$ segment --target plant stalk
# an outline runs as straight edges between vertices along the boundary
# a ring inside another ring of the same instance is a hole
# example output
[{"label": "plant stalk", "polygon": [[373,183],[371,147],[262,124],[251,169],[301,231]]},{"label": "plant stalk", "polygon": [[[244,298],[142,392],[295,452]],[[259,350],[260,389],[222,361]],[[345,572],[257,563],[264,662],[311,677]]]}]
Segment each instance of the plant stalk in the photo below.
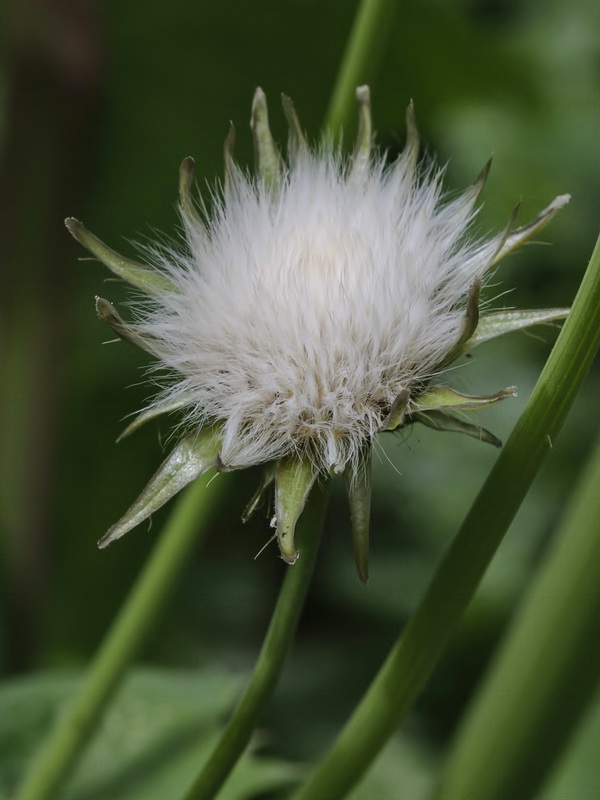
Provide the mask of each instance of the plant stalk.
[{"label": "plant stalk", "polygon": [[212,800],[217,794],[238,760],[242,755],[274,692],[295,634],[315,562],[325,515],[329,485],[314,487],[309,498],[307,506],[300,519],[298,536],[300,557],[295,565],[286,567],[286,573],[276,606],[252,677],[240,701],[213,752],[191,788],[185,796],[185,800]]},{"label": "plant stalk", "polygon": [[372,80],[387,49],[387,42],[392,31],[399,0],[361,0],[353,24],[338,73],[325,119],[324,128],[326,133],[339,137],[343,131],[348,131],[355,114],[355,91],[358,86]]}]

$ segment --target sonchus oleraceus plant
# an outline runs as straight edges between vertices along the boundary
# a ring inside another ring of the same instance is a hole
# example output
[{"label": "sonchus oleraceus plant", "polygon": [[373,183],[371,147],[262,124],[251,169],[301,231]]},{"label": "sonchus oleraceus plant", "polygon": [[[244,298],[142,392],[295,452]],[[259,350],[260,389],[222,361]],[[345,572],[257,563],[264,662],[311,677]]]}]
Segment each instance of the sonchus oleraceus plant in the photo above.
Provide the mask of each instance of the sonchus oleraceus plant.
[{"label": "sonchus oleraceus plant", "polygon": [[559,196],[530,223],[513,229],[515,213],[504,231],[490,238],[475,238],[471,232],[479,195],[489,174],[489,161],[471,187],[453,199],[443,197],[443,168],[419,165],[419,139],[412,104],[406,112],[406,147],[392,164],[374,151],[369,88],[356,89],[359,123],[353,154],[346,158],[331,140],[309,147],[290,99],[282,98],[290,133],[285,161],[270,132],[265,94],[257,88],[252,105],[251,126],[255,149],[255,175],[233,162],[233,127],[224,145],[225,177],[213,194],[211,210],[193,200],[194,160],[186,157],[180,169],[178,198],[185,244],[146,246],[147,266],[118,255],[72,218],[65,221],[71,234],[114,273],[144,295],[134,306],[134,322],[125,322],[110,302],[97,297],[97,313],[119,336],[149,352],[168,377],[159,396],[124,430],[123,437],[158,415],[181,410],[184,434],[129,511],[98,542],[102,548],[144,520],[186,485],[211,468],[226,471],[262,464],[265,472],[257,492],[243,514],[246,519],[274,482],[274,526],[281,556],[290,565],[299,557],[294,540],[295,525],[315,481],[343,473],[349,499],[355,558],[360,577],[366,581],[368,565],[371,456],[376,437],[418,423],[440,431],[457,431],[499,447],[495,435],[465,419],[463,412],[479,409],[514,395],[514,386],[480,398],[463,395],[444,383],[444,373],[455,360],[478,345],[504,333],[565,318],[568,309],[480,311],[480,289],[499,261],[544,227],[570,196]]}]

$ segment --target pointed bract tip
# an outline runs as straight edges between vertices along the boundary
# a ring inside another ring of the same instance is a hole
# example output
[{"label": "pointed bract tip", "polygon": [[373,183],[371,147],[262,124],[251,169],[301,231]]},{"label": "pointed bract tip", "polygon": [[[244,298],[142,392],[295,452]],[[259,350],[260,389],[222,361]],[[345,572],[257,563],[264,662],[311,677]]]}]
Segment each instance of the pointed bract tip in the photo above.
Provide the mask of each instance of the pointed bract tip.
[{"label": "pointed bract tip", "polygon": [[416,120],[416,115],[414,102],[412,98],[411,98],[408,105],[406,110],[405,117],[407,129],[416,128],[417,123]]},{"label": "pointed bract tip", "polygon": [[481,190],[485,184],[488,178],[491,168],[493,161],[493,153],[484,165],[480,172],[475,181],[474,186],[479,188]]},{"label": "pointed bract tip", "polygon": [[265,94],[263,89],[259,86],[257,86],[254,93],[253,99],[253,103],[257,102],[257,98],[260,98],[265,99]]},{"label": "pointed bract tip", "polygon": [[549,205],[545,210],[547,212],[557,210],[567,205],[571,199],[571,194],[562,194],[564,195],[557,196]]},{"label": "pointed bract tip", "polygon": [[282,178],[283,166],[280,154],[270,129],[267,104],[265,94],[259,86],[256,91],[253,99],[250,123],[254,141],[256,172],[266,187],[275,192],[279,190]]},{"label": "pointed bract tip", "polygon": [[80,233],[85,230],[82,222],[73,217],[67,217],[64,222],[67,229],[72,236],[78,241],[80,241]]},{"label": "pointed bract tip", "polygon": [[306,139],[292,100],[283,93],[281,96],[282,107],[288,124],[288,154],[292,165],[301,153],[305,153],[308,149]]},{"label": "pointed bract tip", "polygon": [[182,161],[181,165],[181,169],[185,169],[190,171],[194,171],[196,163],[194,156],[186,156]]},{"label": "pointed bract tip", "polygon": [[356,87],[355,94],[356,99],[359,104],[370,103],[370,86],[366,85]]},{"label": "pointed bract tip", "polygon": [[124,515],[99,541],[98,546],[102,548],[119,538],[148,518],[182,489],[198,477],[216,466],[218,452],[221,446],[221,431],[219,426],[205,427],[197,433],[189,434],[183,437],[163,462],[140,495]]},{"label": "pointed bract tip", "polygon": [[230,119],[228,131],[225,139],[224,146],[226,154],[231,154],[234,146],[236,133],[234,123]]},{"label": "pointed bract tip", "polygon": [[309,461],[304,461],[294,455],[283,458],[278,462],[275,477],[275,506],[276,534],[281,556],[286,563],[293,564],[299,556],[295,546],[295,530],[298,519],[304,508],[308,496],[317,476],[317,472]]},{"label": "pointed bract tip", "polygon": [[251,116],[250,123],[252,131],[256,134],[257,129],[264,126],[268,132],[268,109],[266,96],[263,90],[258,86],[254,94],[251,109]]},{"label": "pointed bract tip", "polygon": [[406,140],[404,149],[402,155],[403,159],[407,160],[413,174],[416,169],[418,161],[420,148],[420,139],[416,119],[414,108],[414,104],[412,98],[406,110]]},{"label": "pointed bract tip", "polygon": [[393,431],[402,425],[405,415],[407,411],[410,398],[410,389],[402,389],[393,402],[389,412],[384,420],[380,429],[382,431]]}]

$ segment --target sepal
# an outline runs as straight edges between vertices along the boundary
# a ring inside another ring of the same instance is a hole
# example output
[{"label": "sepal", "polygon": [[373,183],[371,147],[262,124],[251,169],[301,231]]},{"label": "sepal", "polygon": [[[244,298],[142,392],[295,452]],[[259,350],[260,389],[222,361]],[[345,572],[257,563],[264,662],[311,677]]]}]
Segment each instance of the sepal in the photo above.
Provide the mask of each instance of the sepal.
[{"label": "sepal", "polygon": [[96,312],[100,320],[109,325],[118,335],[122,339],[153,355],[155,355],[150,342],[141,335],[135,326],[127,323],[121,318],[116,309],[107,299],[96,296]]},{"label": "sepal", "polygon": [[466,344],[476,332],[479,322],[480,317],[479,312],[479,304],[481,288],[481,281],[477,279],[470,286],[460,332],[458,338],[453,346],[442,362],[438,365],[438,369],[441,369],[453,362],[464,350]]},{"label": "sepal", "polygon": [[494,312],[481,317],[475,333],[465,344],[463,348],[463,353],[484,342],[513,331],[522,330],[534,325],[547,324],[563,320],[568,316],[570,309],[566,308],[556,308],[552,309],[526,310],[515,310]]},{"label": "sepal", "polygon": [[400,157],[402,160],[407,162],[411,173],[415,173],[419,159],[420,147],[420,138],[415,115],[413,102],[411,99],[406,111],[406,142]]},{"label": "sepal", "polygon": [[496,403],[508,398],[516,396],[516,386],[509,387],[495,394],[487,396],[470,396],[462,394],[448,387],[442,386],[436,386],[427,390],[411,403],[411,416],[418,412],[422,412],[434,410],[458,410],[462,411],[480,409]]},{"label": "sepal", "polygon": [[251,128],[254,140],[256,171],[265,186],[276,194],[280,190],[283,172],[283,164],[282,159],[269,127],[267,102],[262,88],[257,88],[253,100],[251,115]]},{"label": "sepal", "polygon": [[358,574],[361,581],[366,584],[368,580],[369,534],[371,499],[372,490],[371,479],[372,447],[370,443],[363,448],[360,462],[355,474],[348,468],[344,473],[344,477],[349,503],[354,556]]},{"label": "sepal", "polygon": [[380,431],[394,431],[403,424],[410,397],[410,391],[404,388],[397,396],[392,405],[388,414],[384,420],[381,427]]},{"label": "sepal", "polygon": [[530,222],[516,229],[507,235],[501,247],[495,256],[492,263],[496,264],[514,250],[520,246],[527,240],[540,231],[550,222],[554,215],[570,201],[570,195],[566,194],[557,197]]},{"label": "sepal", "polygon": [[281,459],[277,465],[275,480],[275,512],[274,525],[276,529],[276,536],[282,559],[289,564],[294,564],[300,555],[295,546],[295,529],[297,521],[303,509],[309,494],[318,474],[310,460],[306,459],[302,460],[295,454]]},{"label": "sepal", "polygon": [[221,444],[221,435],[220,428],[215,426],[202,429],[199,433],[193,433],[186,436],[179,442],[155,474],[137,499],[122,518],[99,540],[98,547],[103,548],[129,531],[147,518],[193,480],[216,465],[218,454]]},{"label": "sepal", "polygon": [[431,410],[426,412],[417,412],[411,416],[411,422],[418,422],[428,427],[438,431],[442,431],[463,433],[479,440],[490,444],[496,447],[501,447],[503,442],[485,428],[466,422],[444,411],[436,410]]},{"label": "sepal", "polygon": [[174,399],[170,400],[154,405],[137,415],[133,420],[122,432],[117,439],[117,443],[133,433],[146,423],[164,414],[171,413],[185,407],[193,402],[195,394],[191,393],[188,395],[182,395]]},{"label": "sepal", "polygon": [[353,154],[350,174],[354,177],[359,177],[365,174],[368,169],[370,162],[372,143],[372,127],[371,110],[370,91],[368,86],[360,86],[355,90],[355,95],[359,113],[358,127],[358,131]]},{"label": "sepal", "polygon": [[275,479],[277,467],[277,462],[271,462],[265,466],[260,483],[256,491],[244,509],[242,516],[242,522],[246,523],[254,513],[264,498],[267,491]]},{"label": "sepal", "polygon": [[186,157],[181,164],[179,172],[179,198],[180,208],[184,219],[195,222],[202,226],[204,224],[193,201],[192,190],[194,182],[195,168],[195,160],[191,157]]},{"label": "sepal", "polygon": [[235,142],[235,127],[231,121],[229,130],[224,142],[223,148],[224,164],[224,184],[225,196],[232,196],[234,189],[234,177],[237,168],[233,157],[233,153]]},{"label": "sepal", "polygon": [[283,110],[288,124],[288,156],[292,164],[296,163],[299,157],[303,154],[308,152],[308,146],[297,114],[293,103],[291,99],[283,94],[281,98]]},{"label": "sepal", "polygon": [[101,262],[116,275],[142,291],[151,295],[170,290],[174,290],[174,286],[164,275],[121,255],[107,246],[93,234],[87,230],[81,222],[73,218],[66,218],[65,224],[71,235]]}]

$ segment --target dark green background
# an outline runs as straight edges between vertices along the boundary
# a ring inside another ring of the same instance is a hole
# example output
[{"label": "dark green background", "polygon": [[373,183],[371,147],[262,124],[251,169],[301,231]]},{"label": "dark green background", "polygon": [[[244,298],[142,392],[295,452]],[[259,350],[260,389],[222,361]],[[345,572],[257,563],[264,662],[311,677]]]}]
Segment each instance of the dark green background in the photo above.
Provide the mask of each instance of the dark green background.
[{"label": "dark green background", "polygon": [[[41,669],[82,667],[91,657],[159,533],[165,510],[104,552],[94,544],[134,498],[158,464],[168,443],[168,421],[153,424],[116,446],[126,416],[141,408],[152,392],[144,382],[145,356],[123,343],[103,345],[112,335],[95,317],[93,299],[99,293],[119,305],[128,293],[95,262],[77,262],[85,254],[68,236],[61,221],[73,214],[110,245],[133,256],[132,242],[177,233],[177,169],[184,156],[196,157],[199,188],[205,199],[222,169],[222,143],[232,119],[237,129],[236,155],[244,165],[252,161],[248,122],[252,93],[258,84],[268,93],[273,133],[283,143],[286,135],[278,98],[282,91],[292,97],[308,135],[316,140],[357,3],[344,0],[249,0],[84,3],[28,1],[5,6],[2,126],[2,407],[3,444],[1,488],[5,610],[0,633],[1,663],[7,675]],[[413,98],[427,155],[447,164],[447,187],[452,192],[471,182],[492,151],[494,164],[475,229],[482,233],[502,228],[516,201],[523,199],[519,220],[528,220],[560,193],[571,192],[573,201],[538,238],[553,245],[528,245],[502,265],[488,294],[493,306],[540,307],[570,304],[594,244],[598,202],[598,9],[592,0],[448,2],[402,2],[378,75],[371,83],[374,121],[380,145],[392,150],[403,145],[405,105]],[[355,578],[341,483],[335,487],[324,543],[296,648],[265,724],[271,752],[296,759],[314,757],[345,718],[394,639],[496,457],[493,448],[457,436],[418,430],[385,441],[375,469],[371,581],[365,588]],[[225,476],[230,495],[215,517],[207,543],[188,566],[139,661],[173,667],[220,664],[222,669],[241,673],[253,663],[284,569],[273,545],[253,559],[270,534],[266,509],[243,528],[239,516],[260,475],[251,470]],[[435,750],[444,744],[531,576],[577,475],[598,422],[598,374],[592,375],[547,463],[516,520],[455,641],[408,724],[411,736]],[[483,395],[517,383],[519,397],[480,414],[481,422],[505,439],[526,401],[556,334],[545,327],[485,345],[451,379],[458,390]]]}]

